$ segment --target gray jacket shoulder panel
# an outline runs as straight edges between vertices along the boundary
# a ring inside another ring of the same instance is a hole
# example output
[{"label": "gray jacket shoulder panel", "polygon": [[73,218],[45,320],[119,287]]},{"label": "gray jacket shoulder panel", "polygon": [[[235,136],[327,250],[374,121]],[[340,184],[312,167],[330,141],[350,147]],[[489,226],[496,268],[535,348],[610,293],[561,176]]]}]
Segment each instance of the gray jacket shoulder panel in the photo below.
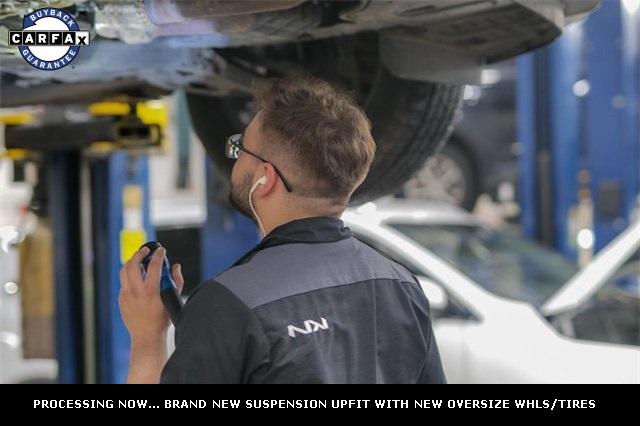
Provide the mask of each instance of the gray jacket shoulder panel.
[{"label": "gray jacket shoulder panel", "polygon": [[365,281],[375,278],[384,278],[401,281],[415,283],[413,277],[406,269],[384,257],[368,246],[354,238],[348,238],[337,242],[319,243],[295,243],[279,245],[262,250],[254,255],[249,262],[230,268],[214,279],[238,296],[248,307],[253,308],[284,298],[320,289]]}]

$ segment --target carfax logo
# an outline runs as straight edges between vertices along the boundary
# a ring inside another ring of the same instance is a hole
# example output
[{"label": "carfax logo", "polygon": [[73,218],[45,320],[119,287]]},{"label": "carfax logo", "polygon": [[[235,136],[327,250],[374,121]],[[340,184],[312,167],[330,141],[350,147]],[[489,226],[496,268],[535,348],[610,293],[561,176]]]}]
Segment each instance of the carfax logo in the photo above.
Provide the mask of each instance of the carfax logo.
[{"label": "carfax logo", "polygon": [[44,70],[55,70],[65,67],[77,56],[80,46],[89,46],[89,32],[80,30],[78,24],[72,16],[62,10],[54,8],[41,8],[25,16],[23,20],[23,29],[19,31],[9,31],[9,45],[18,47],[23,58],[33,67]]}]

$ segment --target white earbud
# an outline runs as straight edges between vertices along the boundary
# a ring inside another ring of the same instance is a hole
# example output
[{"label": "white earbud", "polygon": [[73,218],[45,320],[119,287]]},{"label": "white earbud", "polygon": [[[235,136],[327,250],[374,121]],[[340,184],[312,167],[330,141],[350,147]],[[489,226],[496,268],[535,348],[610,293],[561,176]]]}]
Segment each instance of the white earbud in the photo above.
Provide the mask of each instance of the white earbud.
[{"label": "white earbud", "polygon": [[263,176],[257,180],[254,184],[251,189],[251,192],[255,190],[258,187],[256,186],[262,185],[266,183],[266,176]]},{"label": "white earbud", "polygon": [[266,182],[266,176],[263,176],[260,178],[255,182],[250,190],[249,197],[249,204],[252,211],[258,223],[259,228],[262,236],[264,237],[265,235],[264,228],[261,221],[258,216],[257,213],[254,208],[252,200],[252,195],[256,188],[260,185],[264,185]]}]

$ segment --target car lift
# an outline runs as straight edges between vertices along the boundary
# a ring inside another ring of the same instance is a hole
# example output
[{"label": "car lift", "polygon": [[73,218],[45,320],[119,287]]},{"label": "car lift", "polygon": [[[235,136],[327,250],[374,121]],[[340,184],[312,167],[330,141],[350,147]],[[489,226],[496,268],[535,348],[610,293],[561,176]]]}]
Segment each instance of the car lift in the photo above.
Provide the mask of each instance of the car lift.
[{"label": "car lift", "polygon": [[123,382],[127,370],[129,353],[128,335],[120,318],[118,304],[119,274],[122,258],[126,258],[146,240],[155,238],[149,219],[148,163],[146,151],[160,145],[162,138],[161,128],[167,120],[165,111],[156,105],[141,103],[106,102],[90,105],[80,121],[46,119],[41,123],[6,125],[5,142],[8,154],[15,158],[16,154],[39,163],[39,192],[43,194],[53,232],[53,242],[55,297],[55,339],[60,383]]},{"label": "car lift", "polygon": [[[6,154],[20,164],[30,160],[38,163],[39,177],[32,208],[37,209],[39,203],[45,203],[53,234],[55,305],[55,351],[58,364],[58,382],[63,383],[125,383],[129,363],[130,341],[118,310],[119,271],[123,262],[145,241],[155,239],[155,232],[151,222],[148,153],[162,147],[168,116],[165,106],[152,102],[99,102],[89,105],[79,121],[60,120],[60,108],[53,110],[54,121],[47,117],[39,123],[34,123],[33,117],[22,114],[0,117],[5,126]],[[206,158],[207,186],[207,218],[201,231],[201,273],[203,277],[213,277],[226,268],[258,241],[256,227],[246,218],[231,209],[219,199],[222,187],[210,160]],[[188,145],[188,119],[185,102],[178,104],[178,145]]]},{"label": "car lift", "polygon": [[640,78],[640,10],[630,2],[602,2],[600,9],[584,22],[568,27],[560,38],[547,47],[518,59],[518,137],[522,147],[520,162],[520,198],[522,210],[521,220],[525,234],[556,248],[571,258],[578,257],[582,264],[596,251],[603,247],[625,228],[638,213],[640,180],[639,82]]}]

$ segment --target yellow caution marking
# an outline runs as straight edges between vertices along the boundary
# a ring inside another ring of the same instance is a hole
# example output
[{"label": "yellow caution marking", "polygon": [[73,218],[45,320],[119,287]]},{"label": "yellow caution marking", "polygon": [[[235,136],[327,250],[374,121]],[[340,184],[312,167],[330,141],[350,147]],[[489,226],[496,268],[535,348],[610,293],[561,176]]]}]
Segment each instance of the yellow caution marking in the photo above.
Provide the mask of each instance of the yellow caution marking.
[{"label": "yellow caution marking", "polygon": [[7,125],[21,125],[28,124],[33,122],[34,118],[33,114],[29,113],[13,113],[11,114],[4,114],[0,115],[0,123]]},{"label": "yellow caution marking", "polygon": [[146,236],[146,232],[142,229],[122,229],[120,232],[120,247],[121,263],[123,264],[127,262],[138,250],[147,240]]},{"label": "yellow caution marking", "polygon": [[15,161],[20,160],[27,158],[28,154],[28,150],[19,148],[10,148],[12,149],[7,149],[4,153],[0,153],[0,157],[5,157]]},{"label": "yellow caution marking", "polygon": [[163,101],[148,101],[146,102],[137,104],[137,116],[146,124],[156,124],[162,127],[167,126],[169,119],[168,109]]},{"label": "yellow caution marking", "polygon": [[89,106],[89,114],[96,116],[115,116],[126,115],[130,113],[130,105],[126,103],[122,102],[100,102],[98,103],[94,103]]}]

